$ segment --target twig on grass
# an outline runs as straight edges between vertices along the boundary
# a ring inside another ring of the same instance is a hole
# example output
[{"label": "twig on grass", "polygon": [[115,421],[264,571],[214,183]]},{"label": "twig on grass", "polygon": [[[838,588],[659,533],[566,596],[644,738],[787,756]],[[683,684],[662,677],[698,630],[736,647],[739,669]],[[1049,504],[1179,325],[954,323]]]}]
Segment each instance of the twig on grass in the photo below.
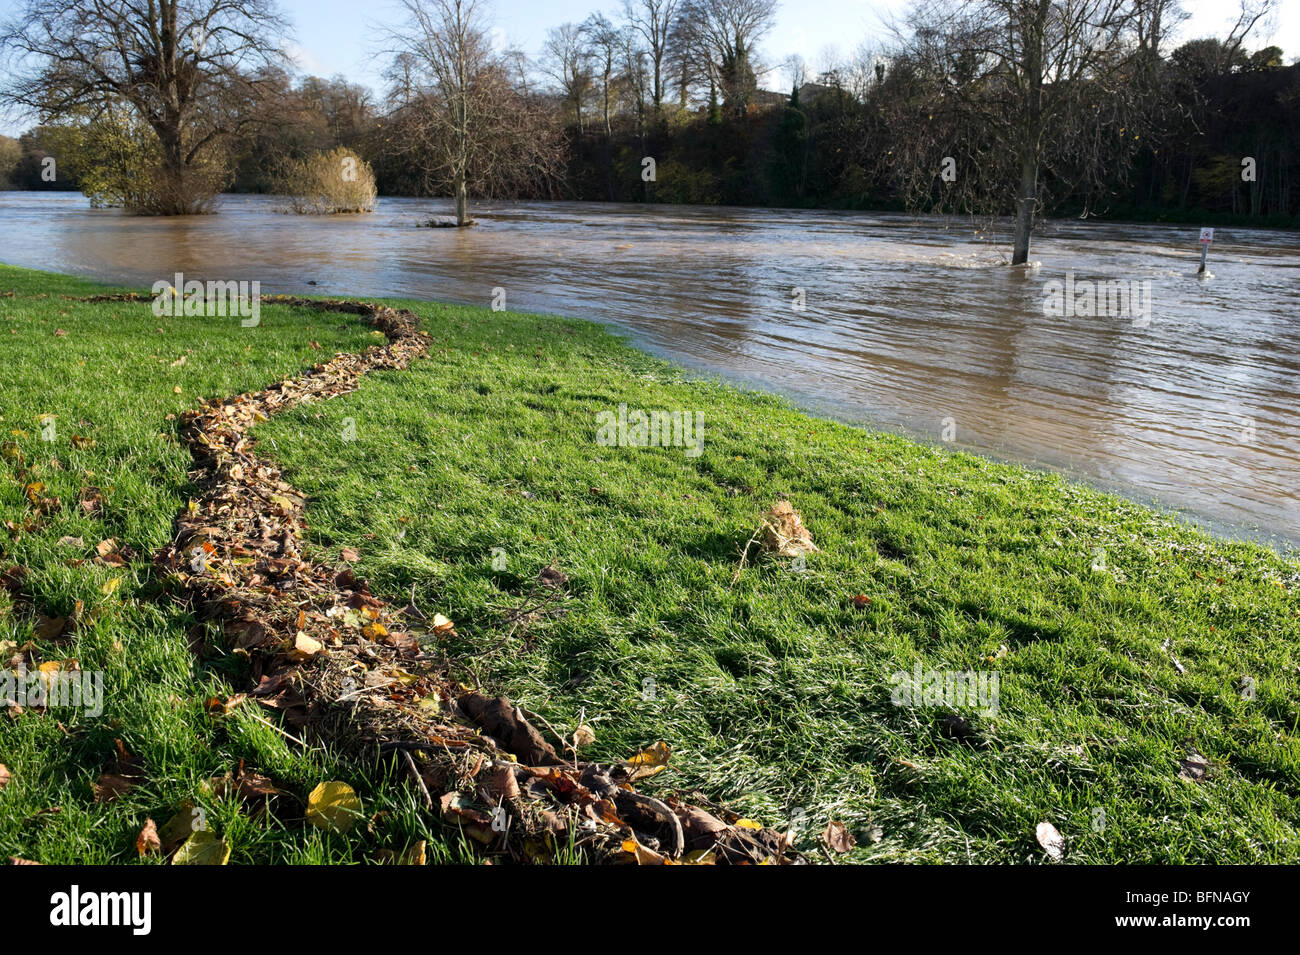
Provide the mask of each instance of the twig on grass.
[{"label": "twig on grass", "polygon": [[412,776],[415,780],[422,795],[424,804],[426,810],[431,810],[433,805],[433,800],[423,779],[408,749],[402,748],[399,749]]},{"label": "twig on grass", "polygon": [[759,542],[758,536],[766,522],[762,522],[756,529],[747,543],[744,550],[740,561],[733,576],[730,587],[733,587],[738,581],[742,571],[746,565],[749,551],[754,544]]},{"label": "twig on grass", "polygon": [[258,714],[245,709],[242,711],[252,719],[270,728],[284,737],[308,750],[313,749],[310,745],[297,737],[289,733]]}]

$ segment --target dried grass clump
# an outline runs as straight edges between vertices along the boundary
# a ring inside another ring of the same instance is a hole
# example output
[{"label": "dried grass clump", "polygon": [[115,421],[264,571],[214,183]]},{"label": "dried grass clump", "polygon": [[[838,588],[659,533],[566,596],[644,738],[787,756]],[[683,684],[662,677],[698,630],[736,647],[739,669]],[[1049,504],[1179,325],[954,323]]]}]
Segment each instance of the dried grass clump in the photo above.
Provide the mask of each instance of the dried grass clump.
[{"label": "dried grass clump", "polygon": [[761,552],[784,557],[799,558],[819,550],[798,513],[788,501],[779,498],[763,516],[761,522],[744,547],[741,558],[731,581],[732,587],[736,584],[749,560],[750,549],[757,543]]},{"label": "dried grass clump", "polygon": [[762,543],[765,550],[786,557],[795,557],[814,552],[818,550],[800,516],[789,502],[783,500],[776,502],[764,516],[762,528]]}]

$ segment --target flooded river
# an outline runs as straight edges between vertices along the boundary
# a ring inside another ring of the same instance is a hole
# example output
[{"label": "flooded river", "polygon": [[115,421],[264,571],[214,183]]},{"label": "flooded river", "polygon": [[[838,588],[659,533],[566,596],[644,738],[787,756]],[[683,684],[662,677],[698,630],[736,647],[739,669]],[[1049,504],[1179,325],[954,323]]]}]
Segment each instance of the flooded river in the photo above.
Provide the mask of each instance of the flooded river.
[{"label": "flooded river", "polygon": [[371,216],[323,218],[278,215],[265,197],[224,197],[217,216],[148,220],[90,208],[81,196],[0,193],[0,261],[146,286],[181,271],[188,279],[260,279],[263,291],[426,298],[488,305],[502,288],[509,308],[592,318],[621,326],[645,347],[694,367],[788,394],[814,411],[1075,474],[1094,483],[1213,522],[1220,531],[1261,533],[1300,543],[1300,233],[1219,228],[1209,258],[1213,279],[1197,281],[1197,228],[1052,221],[1033,247],[1037,270],[1003,268],[1008,236],[981,236],[968,222],[857,213],[565,203],[488,203],[476,205],[477,229],[416,229],[417,222],[448,211],[445,202],[385,198]]}]

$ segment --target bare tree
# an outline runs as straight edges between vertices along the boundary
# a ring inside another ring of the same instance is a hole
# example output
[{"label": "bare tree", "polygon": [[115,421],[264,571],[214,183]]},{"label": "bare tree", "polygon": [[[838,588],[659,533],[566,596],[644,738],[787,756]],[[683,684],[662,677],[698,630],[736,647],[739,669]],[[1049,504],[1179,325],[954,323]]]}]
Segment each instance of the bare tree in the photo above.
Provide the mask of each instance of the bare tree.
[{"label": "bare tree", "polygon": [[557,176],[563,155],[562,137],[544,104],[511,84],[512,63],[493,51],[485,25],[486,13],[479,0],[403,0],[407,22],[392,33],[395,72],[409,85],[395,87],[393,127],[384,147],[410,156],[421,168],[427,189],[449,188],[454,198],[457,226],[470,224],[467,212],[470,192],[487,197],[527,185],[537,186]]},{"label": "bare tree", "polygon": [[388,87],[388,99],[391,106],[401,108],[411,105],[417,95],[417,75],[420,69],[418,59],[409,49],[396,52],[384,72],[384,78]]},{"label": "bare tree", "polygon": [[624,0],[624,15],[631,27],[639,36],[648,55],[651,77],[650,93],[652,108],[657,114],[661,111],[666,91],[666,71],[668,64],[669,45],[673,34],[673,29],[681,7],[682,0]]},{"label": "bare tree", "polygon": [[531,95],[530,80],[533,69],[532,62],[524,50],[516,46],[503,51],[501,55],[510,72],[510,81],[523,96],[527,97]]},{"label": "bare tree", "polygon": [[873,89],[881,83],[887,60],[877,46],[865,41],[855,48],[847,69],[849,90],[857,100],[865,102]]},{"label": "bare tree", "polygon": [[675,19],[669,44],[669,64],[675,79],[679,109],[687,109],[693,94],[706,88],[712,92],[704,97],[711,101],[716,97],[716,77],[711,54],[693,19],[683,9],[682,13]]},{"label": "bare tree", "polygon": [[[1174,53],[1174,60],[1195,60],[1198,70],[1204,74],[1224,74],[1246,70],[1249,59],[1243,47],[1246,40],[1256,29],[1269,26],[1277,9],[1277,0],[1239,0],[1236,17],[1223,38],[1204,38],[1192,40]],[[1158,0],[1145,0],[1151,6],[1158,6]]]},{"label": "bare tree", "polygon": [[784,69],[791,77],[792,87],[796,91],[802,88],[807,81],[808,71],[808,65],[803,56],[798,54],[791,54],[785,61],[783,65]]},{"label": "bare tree", "polygon": [[1189,15],[1182,7],[1179,0],[1141,0],[1137,7],[1135,24],[1138,49],[1152,62],[1159,62],[1162,41],[1182,23],[1188,19]]},{"label": "bare tree", "polygon": [[584,98],[592,83],[586,38],[582,27],[572,23],[566,23],[548,31],[541,62],[542,71],[557,82],[566,100],[573,110],[575,125],[580,135],[583,129],[583,106]]},{"label": "bare tree", "polygon": [[606,135],[612,134],[611,117],[615,71],[621,47],[621,39],[618,29],[600,12],[591,15],[582,27],[586,41],[588,53],[594,65],[595,74],[600,77],[602,108],[602,119]]},{"label": "bare tree", "polygon": [[227,171],[218,147],[248,130],[258,120],[259,75],[282,60],[281,44],[288,28],[271,0],[28,0],[23,10],[0,28],[0,44],[11,63],[2,94],[13,104],[37,111],[45,122],[75,117],[95,117],[123,104],[156,135],[159,158],[152,208],[136,210],[162,214],[184,214],[199,211],[224,183]]},{"label": "bare tree", "polygon": [[621,79],[631,100],[630,106],[636,118],[638,137],[644,138],[647,101],[650,84],[650,72],[647,66],[649,55],[641,41],[640,34],[630,27],[626,27],[618,33],[621,68]]},{"label": "bare tree", "polygon": [[1141,77],[1133,56],[1143,0],[929,0],[913,7],[906,20],[909,29],[893,71],[904,92],[893,99],[911,118],[897,127],[904,149],[891,159],[929,191],[942,159],[953,159],[944,191],[961,196],[969,211],[992,212],[1003,206],[1013,187],[1015,227],[1011,264],[1027,263],[1044,173],[1058,173],[1058,180],[1080,189],[1126,167],[1137,147],[1144,112]]},{"label": "bare tree", "polygon": [[1238,16],[1224,42],[1229,62],[1240,51],[1247,37],[1262,23],[1268,23],[1278,6],[1277,0],[1239,0]]},{"label": "bare tree", "polygon": [[693,33],[707,50],[712,62],[712,68],[726,104],[734,114],[744,113],[757,87],[754,59],[757,45],[773,26],[778,0],[686,0],[681,15],[691,22]]}]

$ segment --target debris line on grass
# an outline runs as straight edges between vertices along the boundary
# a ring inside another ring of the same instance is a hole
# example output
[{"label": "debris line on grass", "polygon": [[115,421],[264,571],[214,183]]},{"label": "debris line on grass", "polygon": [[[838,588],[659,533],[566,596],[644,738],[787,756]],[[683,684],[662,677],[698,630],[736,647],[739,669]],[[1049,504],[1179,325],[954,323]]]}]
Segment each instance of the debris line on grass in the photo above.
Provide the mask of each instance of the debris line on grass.
[{"label": "debris line on grass", "polygon": [[[169,593],[187,600],[198,616],[220,623],[231,649],[248,658],[253,686],[237,699],[210,702],[221,710],[254,703],[273,709],[307,740],[331,745],[350,755],[391,758],[412,777],[420,800],[498,859],[540,863],[575,853],[585,861],[642,864],[793,864],[807,860],[789,847],[786,835],[712,806],[707,810],[675,796],[656,797],[638,792],[633,784],[666,768],[670,748],[661,742],[624,762],[606,765],[582,760],[568,740],[548,741],[517,705],[458,684],[427,650],[437,645],[440,627],[408,632],[415,619],[377,598],[346,564],[330,568],[304,555],[306,502],[270,461],[259,457],[249,431],[282,410],[352,392],[367,372],[403,369],[428,351],[430,340],[413,312],[354,301],[327,301],[267,296],[262,302],[357,315],[384,334],[388,342],[355,354],[341,353],[310,371],[257,392],[206,402],[181,417],[179,434],[194,456],[198,496],[176,519],[174,540],[154,558]],[[147,295],[95,296],[88,301],[148,301]]]}]

